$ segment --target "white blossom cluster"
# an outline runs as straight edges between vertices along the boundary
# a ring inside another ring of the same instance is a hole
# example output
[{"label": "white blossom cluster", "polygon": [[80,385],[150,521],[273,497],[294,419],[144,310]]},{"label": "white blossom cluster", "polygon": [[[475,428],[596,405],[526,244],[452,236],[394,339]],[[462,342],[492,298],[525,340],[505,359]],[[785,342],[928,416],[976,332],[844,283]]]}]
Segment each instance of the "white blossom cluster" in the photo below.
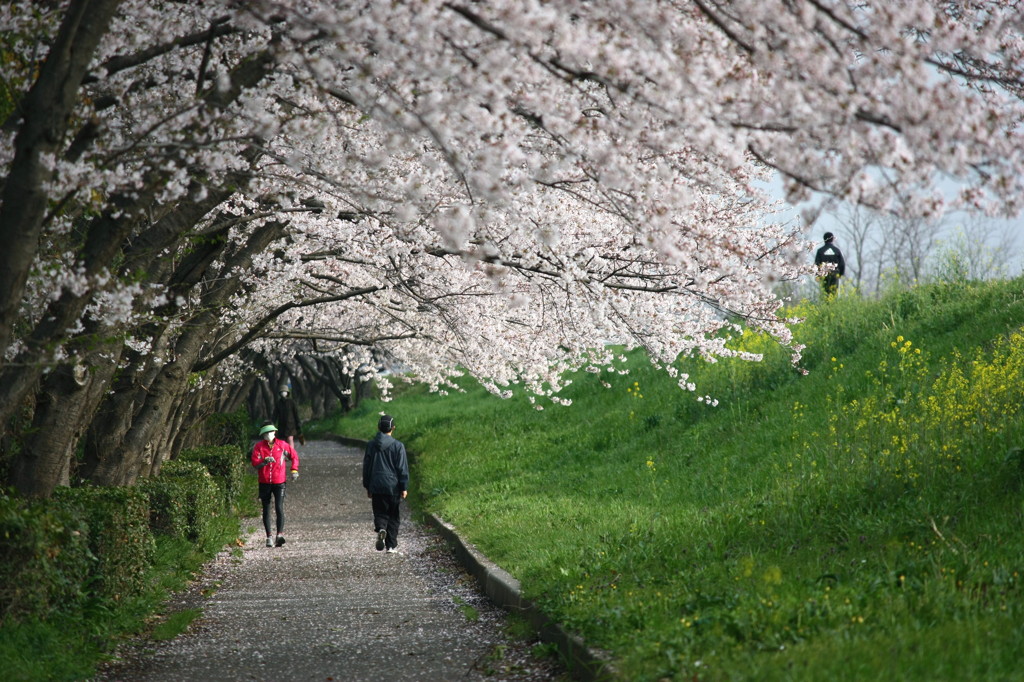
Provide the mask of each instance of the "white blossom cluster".
[{"label": "white blossom cluster", "polygon": [[[901,213],[931,215],[948,207],[934,185],[943,176],[963,182],[962,206],[1014,214],[1021,208],[1023,19],[1012,2],[723,0],[716,2],[536,0],[452,1],[211,0],[201,3],[124,0],[89,72],[78,126],[93,119],[100,131],[80,153],[56,155],[47,189],[54,202],[73,201],[78,213],[57,213],[41,236],[36,266],[21,301],[28,316],[67,292],[92,297],[85,314],[123,333],[136,353],[150,352],[156,340],[144,336],[154,315],[168,320],[171,334],[199,312],[213,279],[184,291],[159,274],[184,261],[216,226],[231,218],[228,254],[238,252],[272,220],[286,225],[282,236],[240,268],[221,263],[216,277],[241,282],[208,342],[210,355],[237,342],[272,358],[312,352],[337,354],[351,371],[387,381],[380,370],[393,367],[444,392],[465,371],[504,397],[517,385],[557,403],[566,370],[607,371],[620,363],[608,347],[642,348],[666,371],[680,355],[757,357],[728,350],[727,337],[743,322],[793,346],[773,287],[811,273],[803,226],[780,225],[760,183],[780,171],[790,202],[822,193]],[[183,206],[200,203],[229,186],[234,191],[150,263],[113,263],[103,277],[82,265],[83,254],[67,247],[84,215],[125,216],[111,197],[151,197],[134,237]],[[0,30],[26,37],[56,30],[46,13],[0,9]],[[269,65],[256,86],[233,95],[238,71],[264,58]],[[24,39],[7,46],[28,62],[46,43]],[[11,163],[13,140],[4,135],[0,162]],[[159,52],[126,67],[119,60],[158,48]],[[5,351],[9,360],[25,348],[16,337]],[[676,376],[681,388],[697,390],[687,376]],[[215,29],[203,40],[173,41]],[[221,364],[241,372],[238,358]]]}]

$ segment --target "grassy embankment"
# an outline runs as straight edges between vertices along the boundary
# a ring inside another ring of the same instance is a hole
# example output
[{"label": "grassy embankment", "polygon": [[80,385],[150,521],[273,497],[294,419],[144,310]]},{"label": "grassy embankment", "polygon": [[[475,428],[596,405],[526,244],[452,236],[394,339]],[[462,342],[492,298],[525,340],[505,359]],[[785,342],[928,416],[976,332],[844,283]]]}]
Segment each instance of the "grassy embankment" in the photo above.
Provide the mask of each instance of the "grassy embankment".
[{"label": "grassy embankment", "polygon": [[[503,402],[475,388],[443,398],[406,388],[392,405],[368,402],[332,427],[346,435],[368,437],[382,408],[397,415],[398,435],[419,456],[413,481],[420,504],[447,519],[495,561],[521,579],[525,594],[592,644],[612,652],[625,679],[961,680],[1022,678],[1019,653],[1024,650],[1024,534],[1021,529],[1024,435],[1020,412],[1024,390],[1024,281],[972,285],[936,285],[900,292],[876,303],[851,297],[795,311],[807,319],[795,332],[804,345],[803,375],[790,365],[788,354],[751,335],[741,346],[766,353],[764,362],[680,363],[698,385],[697,394],[681,392],[674,381],[634,356],[629,375],[581,374],[565,393],[575,404],[536,411],[522,397]],[[721,401],[715,407],[694,399],[706,393]]]}]

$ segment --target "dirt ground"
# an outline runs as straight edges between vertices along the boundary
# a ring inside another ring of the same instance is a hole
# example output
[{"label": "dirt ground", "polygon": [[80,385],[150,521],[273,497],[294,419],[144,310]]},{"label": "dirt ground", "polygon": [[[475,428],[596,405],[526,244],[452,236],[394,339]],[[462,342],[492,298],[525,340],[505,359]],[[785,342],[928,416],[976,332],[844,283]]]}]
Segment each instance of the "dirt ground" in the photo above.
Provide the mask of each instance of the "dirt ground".
[{"label": "dirt ground", "polygon": [[240,558],[227,550],[210,562],[191,588],[173,598],[167,609],[200,608],[203,614],[184,634],[165,642],[134,641],[120,648],[117,659],[98,674],[96,680],[155,681],[180,680],[490,680],[533,681],[565,679],[554,658],[533,655],[535,643],[510,637],[505,630],[509,615],[486,599],[436,534],[405,517],[400,533],[398,555],[375,551],[370,503],[360,483],[362,450],[328,441],[316,441],[300,447],[301,478],[287,484],[285,546],[266,549],[262,525],[257,518],[243,523],[245,542]]}]

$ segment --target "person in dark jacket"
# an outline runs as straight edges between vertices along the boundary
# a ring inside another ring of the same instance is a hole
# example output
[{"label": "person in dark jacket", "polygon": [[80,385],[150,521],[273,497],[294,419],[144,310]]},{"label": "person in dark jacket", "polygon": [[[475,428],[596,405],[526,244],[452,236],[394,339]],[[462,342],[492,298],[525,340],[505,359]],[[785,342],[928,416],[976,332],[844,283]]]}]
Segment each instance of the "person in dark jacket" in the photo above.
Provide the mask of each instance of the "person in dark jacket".
[{"label": "person in dark jacket", "polygon": [[298,411],[287,384],[282,384],[279,388],[279,396],[274,409],[273,422],[279,429],[279,437],[287,441],[294,450],[296,437],[304,445],[305,439],[302,433],[301,423],[299,419]]},{"label": "person in dark jacket", "polygon": [[845,273],[845,262],[842,252],[834,243],[835,236],[830,232],[825,232],[823,238],[825,243],[816,251],[815,265],[819,266],[823,264],[833,266],[820,278],[825,296],[829,298],[835,295],[838,289],[839,280]]},{"label": "person in dark jacket", "polygon": [[374,531],[377,535],[376,551],[386,550],[390,553],[397,553],[401,501],[406,498],[409,475],[407,454],[403,443],[393,438],[394,418],[384,413],[379,420],[377,434],[366,446],[363,462],[362,482],[372,503]]}]

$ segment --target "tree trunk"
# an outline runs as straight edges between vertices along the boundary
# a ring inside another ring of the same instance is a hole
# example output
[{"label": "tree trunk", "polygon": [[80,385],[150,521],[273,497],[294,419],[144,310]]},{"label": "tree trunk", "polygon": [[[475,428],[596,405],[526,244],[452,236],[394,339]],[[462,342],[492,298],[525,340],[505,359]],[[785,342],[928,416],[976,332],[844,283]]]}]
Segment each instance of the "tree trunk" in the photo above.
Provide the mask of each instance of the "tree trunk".
[{"label": "tree trunk", "polygon": [[[214,282],[203,295],[199,309],[203,311],[184,326],[180,336],[172,344],[172,351],[167,355],[175,359],[159,368],[144,386],[138,411],[107,411],[108,418],[114,420],[116,433],[124,435],[112,443],[112,456],[103,461],[95,447],[98,443],[94,437],[87,444],[87,459],[98,464],[88,471],[88,478],[98,485],[132,485],[139,476],[149,476],[159,471],[160,464],[167,455],[166,444],[174,441],[176,425],[170,422],[170,416],[186,395],[190,372],[198,364],[209,339],[220,337],[215,332],[221,321],[220,310],[242,286],[236,274],[249,268],[253,255],[265,249],[269,243],[283,234],[285,225],[276,221],[261,226],[252,233],[245,245],[229,256],[223,266],[209,276],[207,281]],[[208,255],[196,253],[196,262],[181,265],[188,270],[188,278],[205,277],[212,260]],[[208,247],[222,251],[229,245],[224,241],[217,241]]]},{"label": "tree trunk", "polygon": [[228,389],[221,395],[221,399],[217,406],[216,411],[223,413],[232,413],[246,404],[246,397],[251,390],[255,379],[254,377],[248,377],[238,382]]},{"label": "tree trunk", "polygon": [[91,419],[116,368],[116,361],[107,361],[93,365],[92,371],[88,371],[81,365],[63,365],[48,375],[36,397],[36,408],[32,426],[22,442],[22,449],[12,464],[10,483],[22,494],[37,497],[49,497],[57,486],[70,484],[71,465],[79,438]]},{"label": "tree trunk", "polygon": [[259,389],[258,396],[257,411],[253,415],[256,419],[257,423],[262,423],[266,421],[272,421],[274,410],[274,393],[269,381],[265,379],[257,383]]},{"label": "tree trunk", "polygon": [[46,184],[52,173],[45,157],[56,155],[78,97],[78,91],[97,47],[108,28],[121,0],[72,0],[67,8],[58,34],[30,90],[18,104],[22,121],[14,141],[14,156],[5,181],[0,206],[0,262],[0,333],[0,366],[3,362],[3,352],[10,344],[14,326],[20,315],[20,307],[28,275],[37,255],[40,232],[50,199]]},{"label": "tree trunk", "polygon": [[[92,296],[92,291],[80,297],[66,291],[52,304],[25,342],[26,349],[18,355],[17,362],[4,367],[0,359],[0,423],[7,423],[17,405],[29,394],[42,374],[45,359],[62,340],[66,329],[74,327]],[[164,186],[168,168],[150,170],[141,193],[111,198],[108,210],[91,221],[79,259],[86,275],[95,274],[109,266],[122,251],[128,237],[138,226],[139,218],[152,208],[157,194]],[[164,247],[178,242],[184,231],[191,228],[218,203],[233,192],[243,176],[239,174],[230,174],[223,179],[221,187],[202,202],[182,202],[136,239],[134,248],[125,251],[125,267],[136,266],[142,261],[152,262]],[[244,89],[259,82],[274,64],[269,53],[261,53],[239,64],[232,72],[232,87],[223,92],[213,90],[207,99],[212,106],[225,106],[238,97]],[[0,300],[2,306],[13,305],[16,311],[21,302],[20,290],[11,289],[7,299]],[[7,346],[8,340],[4,338],[5,312],[0,309],[0,351]],[[0,208],[0,236],[7,233],[6,202]],[[254,148],[247,156],[252,163],[258,156],[259,150]],[[94,2],[72,2],[72,11],[79,5],[100,5]],[[193,273],[186,270],[182,276],[187,282]],[[265,226],[257,229],[257,236],[267,230]],[[9,251],[0,251],[0,265],[4,259],[3,254]],[[144,384],[134,384],[132,390]],[[25,261],[31,264],[34,256]],[[135,402],[134,396],[126,402]]]},{"label": "tree trunk", "polygon": [[187,333],[175,344],[173,355],[175,360],[161,367],[147,387],[139,410],[128,422],[123,438],[114,444],[114,451],[104,466],[93,471],[89,479],[99,485],[133,485],[139,477],[147,477],[158,472],[160,465],[167,453],[162,449],[173,426],[170,420],[173,411],[187,389],[190,368],[197,358],[204,339],[216,325],[216,317],[207,314],[208,319],[204,325],[197,320]]},{"label": "tree trunk", "polygon": [[131,351],[126,351],[117,375],[86,432],[84,443],[85,456],[79,471],[82,478],[97,483],[101,481],[120,481],[109,485],[123,485],[133,477],[127,470],[137,468],[136,464],[124,463],[120,447],[135,417],[145,402],[149,386],[154,382],[159,370],[153,359],[170,351],[165,347],[167,339],[160,339],[152,354],[143,356]]},{"label": "tree trunk", "polygon": [[158,450],[165,454],[164,460],[175,460],[182,450],[200,444],[195,438],[197,432],[196,427],[201,421],[201,417],[193,416],[200,412],[199,404],[200,393],[196,390],[191,390],[186,392],[185,396],[175,405],[174,412],[170,421],[170,427],[164,433],[163,442],[158,444]]}]

